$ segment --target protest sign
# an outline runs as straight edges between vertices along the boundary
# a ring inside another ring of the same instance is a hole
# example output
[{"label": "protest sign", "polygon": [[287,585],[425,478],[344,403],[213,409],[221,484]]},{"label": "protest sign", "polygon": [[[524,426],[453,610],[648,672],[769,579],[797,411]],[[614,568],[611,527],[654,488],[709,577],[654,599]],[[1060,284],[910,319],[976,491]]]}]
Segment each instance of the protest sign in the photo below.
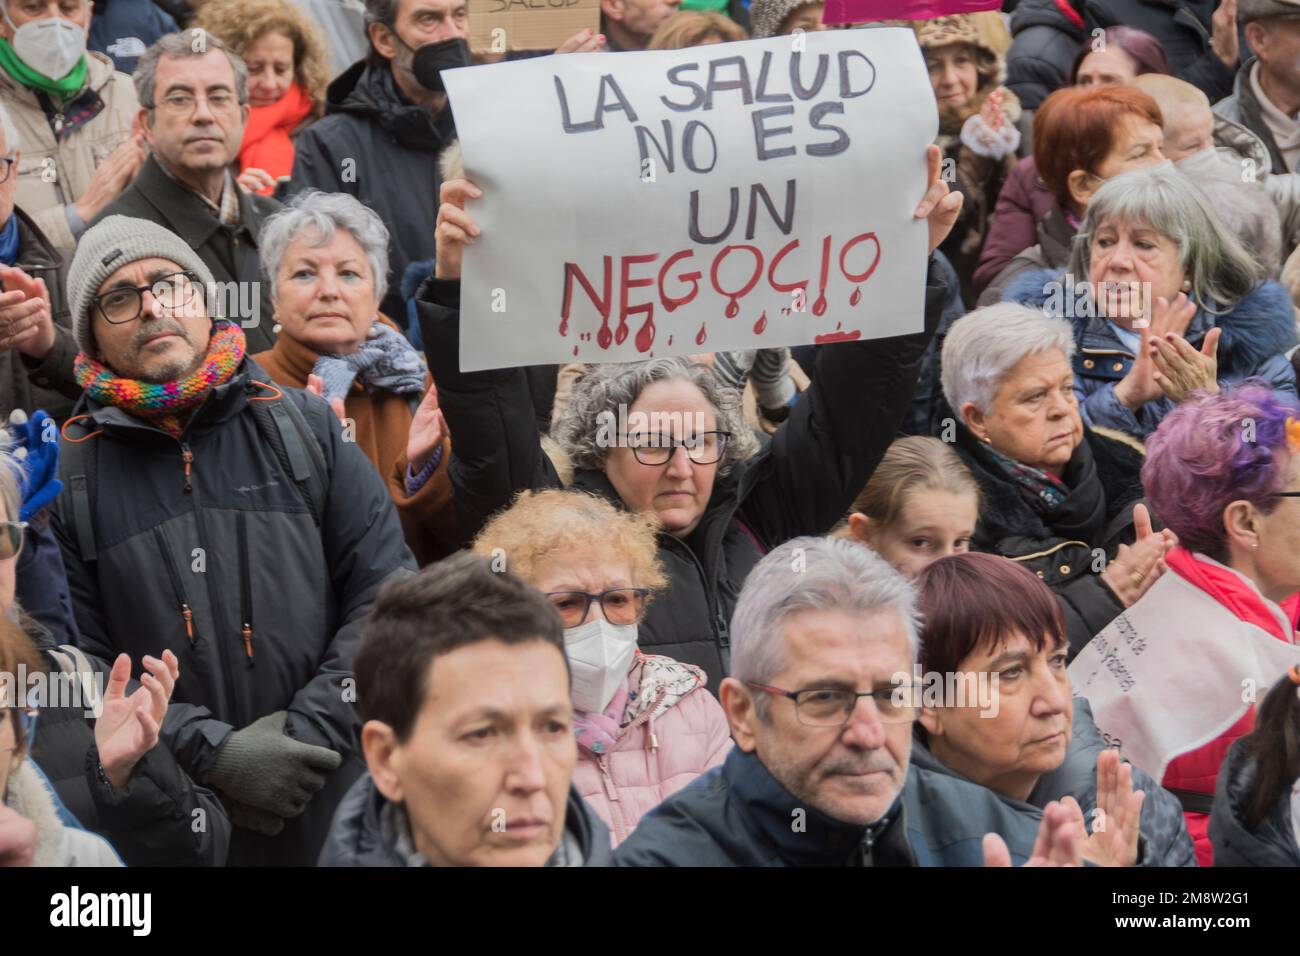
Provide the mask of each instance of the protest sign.
[{"label": "protest sign", "polygon": [[928,226],[912,216],[926,189],[925,149],[937,132],[937,112],[924,61],[911,31],[902,27],[824,32],[671,51],[565,55],[447,71],[445,77],[469,177],[485,195],[467,206],[482,234],[465,252],[461,293],[461,369],[468,370],[546,363],[628,361],[709,351],[859,340],[922,329]]},{"label": "protest sign", "polygon": [[829,25],[874,22],[884,20],[925,20],[947,15],[1002,10],[1002,0],[826,0],[822,22]]},{"label": "protest sign", "polygon": [[554,50],[570,37],[587,27],[598,32],[600,27],[600,0],[468,0],[469,40],[472,51],[476,53],[501,53],[524,50]]}]

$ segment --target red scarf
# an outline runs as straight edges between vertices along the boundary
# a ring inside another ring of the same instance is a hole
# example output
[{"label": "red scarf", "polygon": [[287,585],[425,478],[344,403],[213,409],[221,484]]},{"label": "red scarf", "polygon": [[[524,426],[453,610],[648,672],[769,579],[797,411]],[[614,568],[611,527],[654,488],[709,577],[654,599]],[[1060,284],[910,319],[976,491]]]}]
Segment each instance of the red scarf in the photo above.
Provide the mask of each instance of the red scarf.
[{"label": "red scarf", "polygon": [[1297,620],[1300,615],[1300,592],[1287,597],[1279,606],[1290,623],[1292,634],[1283,633],[1277,618],[1264,603],[1259,593],[1245,584],[1237,574],[1218,566],[1200,561],[1190,552],[1180,546],[1169,551],[1165,559],[1170,569],[1210,596],[1239,619],[1259,627],[1275,637],[1288,643],[1294,643]]},{"label": "red scarf", "polygon": [[[256,168],[264,170],[276,179],[291,175],[295,155],[290,133],[312,112],[313,104],[303,88],[295,82],[279,100],[268,106],[251,108],[239,154],[240,169]],[[274,187],[259,191],[263,195],[271,195]]]}]

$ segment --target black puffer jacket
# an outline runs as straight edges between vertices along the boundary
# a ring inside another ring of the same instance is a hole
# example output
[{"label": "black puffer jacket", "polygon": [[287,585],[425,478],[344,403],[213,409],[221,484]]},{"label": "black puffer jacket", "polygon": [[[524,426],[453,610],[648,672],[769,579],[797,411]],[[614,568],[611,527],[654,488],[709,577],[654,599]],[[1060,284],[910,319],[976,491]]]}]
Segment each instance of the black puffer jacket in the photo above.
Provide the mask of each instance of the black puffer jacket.
[{"label": "black puffer jacket", "polygon": [[1007,58],[1008,86],[1019,98],[1025,110],[1035,110],[1050,93],[1072,82],[1069,73],[1084,39],[1096,29],[1124,25],[1144,30],[1160,41],[1173,74],[1201,89],[1213,102],[1231,93],[1234,69],[1224,65],[1208,46],[1212,33],[1211,18],[1219,0],[1070,0],[1070,5],[1083,21],[1082,27],[1070,19],[1053,0],[1021,0],[1011,18],[1013,43]]},{"label": "black puffer jacket", "polygon": [[1243,738],[1234,743],[1228,752],[1220,768],[1208,831],[1213,848],[1215,866],[1300,867],[1300,848],[1292,815],[1292,804],[1289,793],[1281,794],[1272,812],[1252,830],[1245,825],[1246,803],[1254,788],[1256,770],[1254,761],[1247,753],[1245,747],[1250,738]]},{"label": "black puffer jacket", "polygon": [[[971,544],[975,550],[999,554],[1023,564],[1046,582],[1061,602],[1072,658],[1122,611],[1124,606],[1099,576],[1106,563],[1114,557],[1119,544],[1131,544],[1134,539],[1132,506],[1143,498],[1140,476],[1143,455],[1127,442],[1087,428],[1066,469],[1064,479],[1072,494],[1049,522],[1029,504],[1019,487],[1003,476],[975,436],[951,412],[956,434],[955,451],[976,477],[982,494],[981,515]],[[948,405],[941,403],[940,418]]]},{"label": "black puffer jacket", "polygon": [[[713,693],[729,669],[729,623],[743,581],[764,551],[798,535],[825,533],[842,519],[898,431],[910,402],[924,351],[938,323],[949,289],[932,259],[927,280],[924,333],[844,344],[821,349],[811,386],[764,450],[716,483],[705,515],[687,540],[661,533],[659,554],[671,582],[663,595],[651,605],[639,631],[639,643],[648,651],[704,668]],[[455,442],[450,472],[462,527],[471,535],[520,491],[560,486],[559,477],[541,450],[525,370],[509,369],[469,373],[459,372],[459,283],[431,279],[421,290],[420,323],[431,372],[438,385],[440,403]],[[572,487],[599,494],[621,507],[621,500],[602,471],[578,470]]]},{"label": "black puffer jacket", "polygon": [[[213,792],[194,783],[177,763],[164,739],[142,757],[124,788],[117,790],[100,777],[93,719],[86,718],[91,702],[85,695],[59,699],[52,694],[40,703],[38,730],[33,739],[32,757],[55,789],[61,801],[86,829],[97,832],[109,841],[128,866],[221,866],[225,864],[232,830],[224,808]],[[24,621],[26,632],[41,653],[50,675],[49,687],[71,687],[69,668],[76,670],[76,660],[57,645],[48,631],[30,618]],[[108,665],[94,658],[86,658],[107,684]],[[129,697],[141,686],[132,680],[125,691]]]},{"label": "black puffer jacket", "polygon": [[[357,780],[338,807],[326,844],[321,853],[318,865],[325,867],[403,867],[409,865],[397,847],[395,818],[387,810],[391,805],[375,786],[372,777],[367,773]],[[583,867],[602,867],[611,865],[610,835],[606,825],[572,786],[566,803],[565,840],[581,859]],[[558,852],[547,865],[560,865]],[[571,861],[564,865],[577,865]]]},{"label": "black puffer jacket", "polygon": [[[229,382],[210,391],[179,440],[120,410],[83,399],[65,431],[96,444],[89,466],[96,558],[84,560],[77,537],[76,497],[65,491],[55,503],[53,527],[64,556],[83,650],[107,663],[126,651],[138,669],[141,656],[172,649],[181,668],[166,723],[179,762],[195,780],[206,781],[218,751],[231,732],[275,711],[288,710],[286,733],[298,741],[334,749],[346,758],[305,810],[272,840],[237,828],[230,851],[231,864],[315,862],[335,806],[363,767],[355,751],[356,714],[346,686],[363,618],[385,578],[415,567],[383,480],[355,443],[345,443],[339,422],[324,402],[300,390],[284,388],[284,400],[296,403],[322,453],[329,480],[320,528],[254,419],[248,399],[268,394],[251,379],[266,375],[247,358]],[[59,476],[69,482],[66,434]],[[192,608],[192,635],[188,633],[181,607]],[[187,448],[192,456],[188,479],[182,455]],[[243,621],[252,626],[248,645],[241,634]]]},{"label": "black puffer jacket", "polygon": [[387,316],[404,316],[407,312],[400,293],[401,279],[409,263],[435,257],[434,225],[440,193],[439,152],[456,137],[450,107],[434,117],[428,109],[410,103],[396,90],[388,62],[370,56],[347,69],[329,85],[325,116],[304,130],[295,141],[295,161],[289,186],[290,195],[308,188],[352,194],[382,217],[390,232],[388,290],[379,308]]},{"label": "black puffer jacket", "polygon": [[50,297],[56,337],[53,349],[42,361],[34,361],[14,349],[0,350],[0,418],[6,419],[12,409],[22,409],[29,414],[40,408],[59,421],[66,418],[81,390],[73,378],[73,361],[78,350],[71,333],[71,317],[65,289],[67,264],[33,220],[20,209],[14,207],[19,239],[16,266],[33,278],[43,279]]}]

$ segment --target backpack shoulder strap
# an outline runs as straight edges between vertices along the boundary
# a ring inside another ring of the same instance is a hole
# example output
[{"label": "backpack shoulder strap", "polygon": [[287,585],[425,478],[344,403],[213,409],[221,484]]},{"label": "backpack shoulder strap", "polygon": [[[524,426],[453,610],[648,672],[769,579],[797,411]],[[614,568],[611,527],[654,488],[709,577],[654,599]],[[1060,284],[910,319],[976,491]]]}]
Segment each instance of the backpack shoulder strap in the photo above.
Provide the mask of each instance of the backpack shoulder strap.
[{"label": "backpack shoulder strap", "polygon": [[97,556],[94,528],[95,477],[98,443],[95,439],[101,433],[95,429],[88,415],[80,415],[69,419],[61,429],[60,456],[60,470],[69,496],[72,525],[77,549],[82,562],[94,562]]},{"label": "backpack shoulder strap", "polygon": [[81,686],[81,698],[85,708],[96,716],[101,713],[102,703],[97,676],[99,671],[79,648],[66,643],[56,648],[49,648],[46,652],[56,663],[61,673],[77,679]]},{"label": "backpack shoulder strap", "polygon": [[282,466],[293,479],[317,527],[321,526],[329,492],[329,473],[324,454],[317,439],[299,408],[278,386],[255,377],[255,382],[268,394],[250,396],[249,405],[262,437],[271,446]]}]

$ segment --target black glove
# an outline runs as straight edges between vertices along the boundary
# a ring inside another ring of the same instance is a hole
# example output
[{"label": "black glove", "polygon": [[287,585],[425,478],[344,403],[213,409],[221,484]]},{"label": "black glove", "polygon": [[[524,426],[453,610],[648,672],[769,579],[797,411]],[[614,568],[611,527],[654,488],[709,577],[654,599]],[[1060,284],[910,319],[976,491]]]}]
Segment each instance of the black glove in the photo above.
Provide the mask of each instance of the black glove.
[{"label": "black glove", "polygon": [[207,781],[233,800],[286,819],[300,815],[311,799],[325,784],[325,773],[337,769],[342,761],[341,755],[330,749],[299,742],[283,734],[288,712],[279,711],[261,718],[243,729],[233,732],[218,752]]}]

